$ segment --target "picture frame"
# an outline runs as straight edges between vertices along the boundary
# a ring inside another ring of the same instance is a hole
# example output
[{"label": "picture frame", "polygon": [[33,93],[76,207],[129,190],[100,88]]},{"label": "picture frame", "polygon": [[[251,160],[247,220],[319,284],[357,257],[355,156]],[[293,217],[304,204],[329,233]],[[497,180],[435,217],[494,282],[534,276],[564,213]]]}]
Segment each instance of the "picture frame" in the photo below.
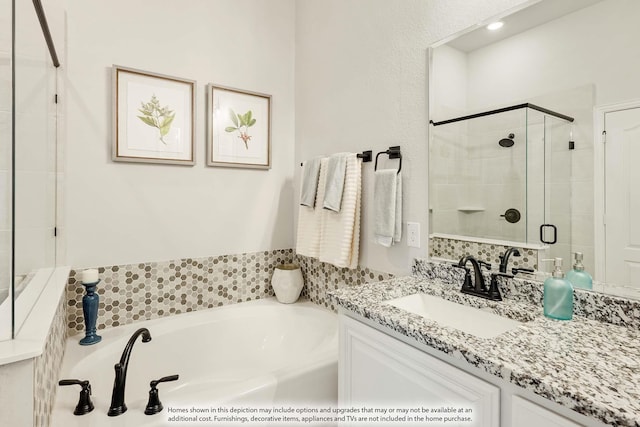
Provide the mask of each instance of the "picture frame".
[{"label": "picture frame", "polygon": [[112,69],[113,91],[113,134],[112,161],[184,165],[191,166],[195,165],[195,128],[196,106],[195,101],[196,81],[121,66],[113,65]]},{"label": "picture frame", "polygon": [[271,107],[272,95],[222,86],[209,83],[207,87],[208,108],[207,117],[208,126],[207,139],[207,166],[262,169],[267,170],[271,168]]}]

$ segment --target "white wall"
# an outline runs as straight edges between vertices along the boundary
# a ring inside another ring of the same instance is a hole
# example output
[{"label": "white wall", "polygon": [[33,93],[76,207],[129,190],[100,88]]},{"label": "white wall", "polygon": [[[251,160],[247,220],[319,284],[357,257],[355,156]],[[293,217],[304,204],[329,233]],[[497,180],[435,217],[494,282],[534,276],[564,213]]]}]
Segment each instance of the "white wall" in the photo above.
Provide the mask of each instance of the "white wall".
[{"label": "white wall", "polygon": [[[361,266],[397,273],[408,273],[411,257],[426,255],[427,217],[427,127],[426,48],[436,41],[519,4],[525,0],[493,0],[477,4],[462,0],[423,1],[419,0],[352,0],[204,1],[177,2],[144,0],[135,2],[67,0],[68,53],[65,108],[67,143],[65,180],[67,263],[78,267],[293,247],[300,161],[318,155],[339,151],[384,150],[391,145],[402,145],[405,186],[405,220],[422,222],[422,249],[409,250],[404,239],[400,246],[389,249],[374,245],[371,237],[372,163],[364,166]],[[111,132],[111,96],[110,65],[120,65],[198,80],[197,166],[185,167],[114,163],[110,160]],[[205,128],[204,85],[209,82],[273,94],[273,169],[268,172],[204,167]],[[151,36],[154,43],[144,43]]]},{"label": "white wall", "polygon": [[[68,0],[68,56],[66,90],[67,144],[66,184],[67,262],[74,267],[128,263],[260,251],[293,246],[292,182],[294,161],[294,0],[191,0],[187,2],[148,0],[100,0],[96,1]],[[114,64],[197,80],[196,167],[120,163],[111,162],[111,68]],[[211,83],[272,94],[272,167],[271,171],[205,167],[205,84]]]},{"label": "white wall", "polygon": [[[429,211],[428,228],[430,233],[435,232],[453,234],[461,234],[460,227],[469,215],[461,213],[457,210],[461,205],[461,200],[468,193],[465,189],[471,177],[466,174],[469,169],[467,163],[467,146],[468,122],[459,122],[448,126],[434,127],[429,144]],[[446,45],[444,45],[432,50],[429,99],[439,101],[431,104],[431,119],[435,121],[442,119],[456,117],[466,113],[467,55]],[[463,204],[470,207],[470,201]]]},{"label": "white wall", "polygon": [[[432,58],[431,81],[438,83],[430,87],[431,91],[431,99],[439,100],[432,105],[431,113],[434,121],[437,121],[460,116],[467,113],[467,55],[459,50],[452,48],[445,44],[432,50]],[[437,63],[437,67],[432,65]]]},{"label": "white wall", "polygon": [[470,109],[498,106],[510,102],[563,91],[580,86],[596,84],[595,104],[605,104],[640,96],[640,81],[637,77],[640,61],[635,42],[640,36],[640,28],[637,24],[637,17],[640,13],[640,3],[634,0],[606,0],[560,18],[508,39],[470,53],[468,59],[469,72],[468,97]]},{"label": "white wall", "polygon": [[[388,146],[401,145],[403,156],[404,198],[404,221],[416,221],[422,224],[421,249],[411,249],[406,246],[406,235],[399,245],[388,249],[373,243],[372,232],[373,164],[363,165],[363,202],[360,264],[365,267],[400,274],[408,273],[412,257],[427,255],[427,169],[428,159],[427,136],[427,46],[525,1],[519,0],[496,0],[477,2],[462,0],[297,0],[296,6],[296,163],[315,156],[341,151],[386,150]],[[299,170],[296,170],[295,193],[297,198]],[[392,168],[396,163],[391,161],[382,164]]]}]

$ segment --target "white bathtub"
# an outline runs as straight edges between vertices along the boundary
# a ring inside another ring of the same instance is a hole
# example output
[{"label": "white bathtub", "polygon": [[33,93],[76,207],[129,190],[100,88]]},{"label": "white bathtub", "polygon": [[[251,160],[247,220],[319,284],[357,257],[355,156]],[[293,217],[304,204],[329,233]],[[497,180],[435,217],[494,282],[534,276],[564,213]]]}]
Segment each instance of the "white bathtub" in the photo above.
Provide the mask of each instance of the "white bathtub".
[{"label": "white bathtub", "polygon": [[[83,426],[177,426],[182,424],[168,421],[167,407],[234,405],[326,405],[336,406],[337,400],[337,318],[334,313],[308,302],[285,305],[270,298],[142,322],[101,331],[102,343],[86,347],[77,344],[84,334],[72,337],[68,340],[60,378],[90,380],[95,411],[83,416],[74,416],[72,412],[78,400],[80,386],[59,387],[52,415],[52,427]],[[114,367],[132,333],[142,327],[148,328],[153,339],[144,344],[140,336],[134,346],[129,364],[125,395],[128,412],[116,417],[107,417],[114,378]],[[179,381],[163,383],[158,386],[160,398],[165,408],[161,413],[151,416],[144,415],[150,381],[173,374],[179,374]]]}]

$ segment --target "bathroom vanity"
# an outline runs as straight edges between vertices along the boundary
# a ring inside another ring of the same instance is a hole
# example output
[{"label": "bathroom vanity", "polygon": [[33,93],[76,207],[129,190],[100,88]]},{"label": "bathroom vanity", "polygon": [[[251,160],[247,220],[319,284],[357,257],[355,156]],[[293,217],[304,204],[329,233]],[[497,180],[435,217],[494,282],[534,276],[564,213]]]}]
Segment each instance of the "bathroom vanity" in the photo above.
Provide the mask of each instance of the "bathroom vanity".
[{"label": "bathroom vanity", "polygon": [[[541,305],[529,304],[525,298],[505,291],[505,301],[493,302],[461,294],[455,280],[416,275],[335,291],[332,296],[340,307],[339,399],[342,407],[377,406],[384,408],[463,408],[475,423],[451,421],[448,425],[462,425],[515,427],[542,426],[634,426],[640,423],[640,374],[640,334],[637,327],[622,326],[578,316],[568,323],[544,318]],[[514,326],[492,337],[481,337],[465,331],[465,325],[448,326],[446,319],[436,321],[419,314],[419,304],[400,308],[392,302],[414,294],[428,295],[446,300],[476,311],[517,322]],[[424,413],[407,415],[452,416],[466,413]]]}]

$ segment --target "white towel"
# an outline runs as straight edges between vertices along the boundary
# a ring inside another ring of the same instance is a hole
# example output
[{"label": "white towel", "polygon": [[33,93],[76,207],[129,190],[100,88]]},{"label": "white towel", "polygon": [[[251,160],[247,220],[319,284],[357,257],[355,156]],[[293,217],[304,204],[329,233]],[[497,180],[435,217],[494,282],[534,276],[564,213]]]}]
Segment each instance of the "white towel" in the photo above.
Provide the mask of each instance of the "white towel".
[{"label": "white towel", "polygon": [[322,232],[320,242],[320,261],[330,263],[338,267],[353,269],[357,267],[358,263],[360,232],[361,190],[361,163],[354,152],[346,157],[346,167],[343,194],[340,212],[322,209]]},{"label": "white towel", "polygon": [[401,238],[402,212],[402,185],[401,174],[394,169],[379,170],[374,172],[374,228],[375,242],[383,246],[387,247],[400,242]]},{"label": "white towel", "polygon": [[[318,258],[320,251],[320,241],[322,226],[323,213],[324,209],[314,209],[311,207],[300,205],[299,208],[296,249],[297,254],[314,258]],[[320,161],[318,185],[316,195],[316,200],[320,201],[324,198],[326,166],[328,159],[323,157]]]},{"label": "white towel", "polygon": [[349,153],[340,153],[330,156],[328,161],[326,178],[324,199],[323,202],[323,208],[336,212],[340,212],[346,173],[346,161]]},{"label": "white towel", "polygon": [[301,192],[300,199],[300,205],[306,206],[314,208],[316,199],[318,182],[319,180],[320,158],[315,158],[305,161],[303,165],[302,176]]}]

